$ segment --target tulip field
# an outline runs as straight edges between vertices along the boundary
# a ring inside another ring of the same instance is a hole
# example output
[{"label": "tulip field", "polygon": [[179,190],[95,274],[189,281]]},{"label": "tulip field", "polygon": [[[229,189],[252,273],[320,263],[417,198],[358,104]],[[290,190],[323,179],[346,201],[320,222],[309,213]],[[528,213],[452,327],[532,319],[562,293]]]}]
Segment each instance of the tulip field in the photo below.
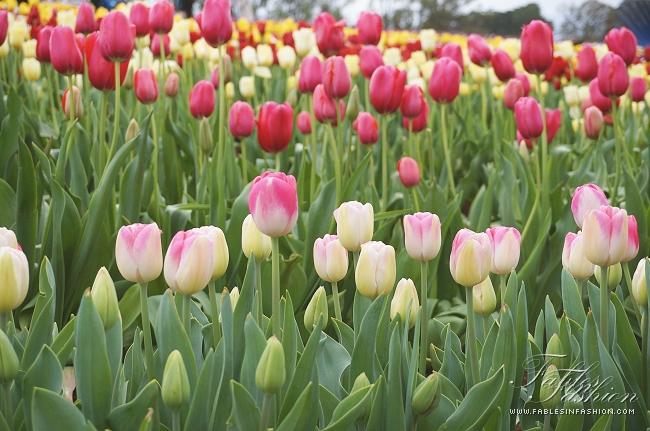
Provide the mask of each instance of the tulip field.
[{"label": "tulip field", "polygon": [[265,431],[650,430],[650,303],[648,298],[650,238],[650,53],[626,27],[611,29],[603,41],[561,41],[544,21],[532,21],[515,37],[450,34],[429,29],[402,31],[385,29],[380,15],[363,11],[355,28],[323,12],[312,21],[251,21],[235,16],[228,0],[206,0],[199,14],[187,19],[168,1],[120,4],[112,11],[94,6],[0,0],[0,431],[153,430]]}]

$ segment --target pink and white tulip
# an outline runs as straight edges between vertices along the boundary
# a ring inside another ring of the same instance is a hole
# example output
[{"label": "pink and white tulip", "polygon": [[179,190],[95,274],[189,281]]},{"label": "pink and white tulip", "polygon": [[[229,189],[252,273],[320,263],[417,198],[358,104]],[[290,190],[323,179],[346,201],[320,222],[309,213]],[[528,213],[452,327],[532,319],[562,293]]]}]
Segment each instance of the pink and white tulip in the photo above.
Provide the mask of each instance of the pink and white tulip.
[{"label": "pink and white tulip", "polygon": [[597,209],[604,205],[608,205],[607,199],[604,193],[600,187],[594,184],[586,184],[576,188],[573,197],[571,205],[571,209],[573,213],[575,221],[579,228],[582,228],[584,219],[587,212],[593,209]]},{"label": "pink and white tulip", "polygon": [[637,256],[639,249],[639,244],[638,225],[635,216],[629,214],[628,219],[628,240],[626,252],[624,257],[621,262],[627,262],[633,259]]},{"label": "pink and white tulip", "polygon": [[213,244],[209,236],[197,230],[179,231],[172,240],[165,256],[164,271],[165,280],[172,289],[186,295],[191,295],[200,291],[209,283],[212,277],[214,267]]},{"label": "pink and white tulip", "polygon": [[488,276],[492,260],[492,248],[490,240],[486,233],[476,233],[468,229],[464,228],[457,233],[452,244],[452,249],[450,259],[450,269],[452,276],[457,283],[466,287],[472,287],[481,283]]},{"label": "pink and white tulip", "polygon": [[406,215],[403,221],[404,225],[405,245],[406,250],[410,257],[416,260],[423,261],[428,261],[433,259],[438,255],[441,245],[441,223],[437,215],[426,212],[419,212],[412,215]]},{"label": "pink and white tulip", "polygon": [[562,265],[575,279],[580,280],[588,279],[590,277],[594,274],[595,266],[585,257],[584,250],[584,246],[582,233],[580,230],[577,234],[572,232],[567,233],[565,240],[562,256]]},{"label": "pink and white tulip", "polygon": [[213,246],[213,255],[214,261],[213,272],[211,278],[212,281],[216,280],[222,276],[226,272],[229,261],[229,251],[225,236],[223,232],[220,228],[213,226],[202,226],[202,227],[190,230],[206,235],[212,242]]},{"label": "pink and white tulip", "polygon": [[162,270],[163,264],[161,240],[161,231],[156,223],[148,224],[141,224],[138,223],[122,227],[118,233],[116,244],[116,261],[119,271],[125,279],[134,283],[146,283],[155,280],[160,274]]},{"label": "pink and white tulip", "polygon": [[15,249],[19,249],[16,236],[14,232],[4,227],[0,227],[0,247],[10,247]]},{"label": "pink and white tulip", "polygon": [[249,260],[252,254],[255,260],[259,262],[267,259],[270,255],[272,251],[272,245],[271,238],[260,231],[257,227],[250,213],[244,220],[242,227],[242,251]]},{"label": "pink and white tulip", "polygon": [[374,229],[374,209],[370,203],[362,204],[356,201],[349,201],[341,204],[338,209],[333,212],[337,225],[337,236],[343,247],[350,251],[359,251],[364,243],[371,241]]},{"label": "pink and white tulip", "polygon": [[290,232],[296,224],[298,216],[298,204],[295,178],[291,175],[286,175],[280,172],[265,172],[253,181],[250,189],[249,200],[249,208],[255,224],[262,233],[271,237],[280,237]]},{"label": "pink and white tulip", "polygon": [[314,264],[316,271],[321,279],[330,282],[338,282],[344,278],[348,269],[348,252],[341,244],[336,235],[326,235],[322,238],[320,238],[315,241],[313,250]]},{"label": "pink and white tulip", "polygon": [[359,292],[363,295],[372,300],[376,299],[381,294],[389,293],[393,289],[396,276],[396,266],[395,251],[393,247],[378,241],[371,241],[363,245],[358,262],[355,274],[356,285]]},{"label": "pink and white tulip", "polygon": [[628,241],[628,217],[626,211],[617,207],[605,206],[599,207],[601,208],[588,211],[584,219],[583,227],[584,249],[585,255],[589,261],[598,266],[605,267],[621,262],[625,257],[627,251]]},{"label": "pink and white tulip", "polygon": [[516,228],[499,226],[501,227],[490,228],[485,231],[490,239],[492,246],[492,255],[491,272],[495,274],[509,274],[518,265],[520,254],[520,249],[521,237],[520,233]]}]

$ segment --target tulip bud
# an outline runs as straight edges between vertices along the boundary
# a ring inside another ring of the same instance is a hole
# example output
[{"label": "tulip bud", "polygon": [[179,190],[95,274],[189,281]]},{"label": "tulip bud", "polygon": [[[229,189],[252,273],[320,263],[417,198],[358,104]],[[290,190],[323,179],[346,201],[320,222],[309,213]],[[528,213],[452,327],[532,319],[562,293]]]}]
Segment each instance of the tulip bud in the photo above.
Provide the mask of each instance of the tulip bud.
[{"label": "tulip bud", "polygon": [[379,66],[370,79],[369,90],[369,96],[370,102],[379,114],[389,114],[397,111],[400,106],[404,89],[406,82],[406,72],[391,66]]},{"label": "tulip bud", "polygon": [[337,236],[343,247],[350,251],[360,251],[362,245],[372,240],[374,225],[374,211],[371,203],[362,204],[355,201],[342,203],[334,212],[334,216],[337,223]]},{"label": "tulip bud", "polygon": [[619,97],[627,92],[629,85],[629,77],[626,65],[622,58],[612,52],[608,52],[600,61],[598,69],[598,87],[602,95],[606,97]]},{"label": "tulip bud", "polygon": [[155,280],[160,275],[163,265],[161,239],[161,232],[156,223],[148,224],[141,224],[137,223],[128,226],[124,226],[119,230],[115,248],[116,263],[120,272],[125,279],[134,283],[146,283]]},{"label": "tulip bud", "polygon": [[[400,315],[401,319],[410,328],[415,325],[420,305],[416,288],[412,280],[403,278],[397,284],[395,293],[391,302],[390,313],[391,319],[395,319],[398,314]],[[407,319],[407,309],[409,313]]]},{"label": "tulip bud", "polygon": [[297,126],[302,135],[306,135],[310,134],[312,130],[311,117],[308,111],[301,111],[297,116],[296,120]]},{"label": "tulip bud", "polygon": [[212,241],[213,247],[213,252],[214,264],[211,279],[213,281],[218,279],[226,273],[229,261],[229,254],[227,242],[223,232],[220,228],[213,226],[203,226],[203,227],[192,229],[192,231],[196,231],[207,236]]},{"label": "tulip bud", "polygon": [[648,261],[648,258],[644,258],[639,261],[635,272],[632,280],[632,284],[631,293],[634,298],[641,307],[648,308],[648,302],[645,266]]},{"label": "tulip bud", "polygon": [[165,83],[164,88],[166,96],[173,98],[178,94],[180,82],[180,78],[178,74],[172,71],[167,77]]},{"label": "tulip bud", "polygon": [[522,158],[526,161],[526,163],[530,162],[530,156],[526,143],[523,141],[521,141],[518,146],[518,152]]},{"label": "tulip bud", "polygon": [[496,296],[492,282],[488,275],[484,281],[474,287],[472,292],[474,300],[473,303],[473,308],[475,313],[482,316],[488,316],[494,312],[496,305]]},{"label": "tulip bud", "polygon": [[[324,287],[322,286],[316,290],[305,311],[304,320],[305,328],[311,333],[321,317],[323,318],[323,327],[324,329],[328,322],[328,311],[327,296]],[[337,298],[333,299],[337,301]]]},{"label": "tulip bud", "polygon": [[355,273],[355,279],[357,288],[361,294],[373,300],[377,298],[380,294],[389,293],[393,288],[395,282],[396,270],[395,252],[394,248],[379,241],[373,241],[363,244]]},{"label": "tulip bud", "polygon": [[135,138],[135,137],[139,132],[139,126],[136,120],[132,118],[129,124],[125,133],[125,142],[129,142],[131,140]]},{"label": "tulip bud", "polygon": [[200,122],[199,137],[199,141],[200,147],[204,154],[211,154],[213,146],[212,129],[207,117],[203,117]]},{"label": "tulip bud", "polygon": [[491,63],[493,67],[495,74],[500,81],[505,82],[511,79],[515,76],[515,71],[514,67],[513,62],[508,54],[504,51],[498,48],[492,55],[491,59]]},{"label": "tulip bud", "polygon": [[620,262],[624,259],[627,250],[628,236],[628,216],[625,210],[609,206],[601,206],[599,209],[591,210],[585,215],[583,227],[584,249],[585,255],[589,261],[598,266],[610,266]]},{"label": "tulip bud", "polygon": [[150,69],[142,68],[136,71],[134,77],[134,87],[136,96],[139,101],[144,104],[150,104],[154,102],[158,99],[159,91],[157,80],[154,71]]},{"label": "tulip bud", "polygon": [[524,96],[524,92],[522,83],[518,79],[514,78],[509,80],[504,89],[504,104],[507,109],[514,110],[516,102]]},{"label": "tulip bud", "polygon": [[459,92],[459,88],[462,75],[462,70],[457,62],[448,57],[444,57],[436,61],[431,77],[429,81],[428,90],[431,97],[438,103],[450,103],[456,98]]},{"label": "tulip bud", "polygon": [[[622,268],[620,263],[618,263],[613,265],[609,266],[608,287],[611,291],[620,284],[622,277]],[[601,273],[605,268],[597,267],[595,271],[595,275],[596,279],[600,286],[602,286],[602,278]]]},{"label": "tulip bud", "polygon": [[477,65],[482,66],[490,62],[492,55],[490,46],[487,43],[482,37],[476,34],[470,34],[467,39],[469,57],[472,62]]},{"label": "tulip bud", "polygon": [[164,370],[162,384],[162,397],[165,405],[173,411],[179,410],[189,401],[190,395],[190,391],[189,380],[183,358],[181,354],[178,350],[174,350],[167,359]]},{"label": "tulip bud", "polygon": [[207,286],[213,274],[214,264],[214,247],[211,239],[206,235],[193,230],[187,232],[179,231],[172,240],[167,251],[164,264],[164,274],[167,284],[174,290],[186,295],[191,295],[200,291]]},{"label": "tulip bud", "polygon": [[440,402],[442,385],[440,383],[438,373],[435,371],[430,375],[421,383],[417,386],[413,394],[412,403],[413,413],[417,416],[425,416],[434,410]]},{"label": "tulip bud", "polygon": [[115,324],[119,318],[120,314],[116,291],[113,281],[105,267],[102,267],[98,272],[91,289],[91,294],[94,305],[98,312],[104,326],[105,331],[110,330]]},{"label": "tulip bud", "polygon": [[416,161],[409,157],[402,157],[397,164],[397,168],[400,179],[405,188],[411,188],[417,186],[420,182],[420,172],[419,167]]},{"label": "tulip bud", "polygon": [[633,32],[625,27],[615,28],[610,30],[604,38],[609,50],[613,52],[622,58],[627,66],[631,65],[636,57],[637,45],[637,40]]},{"label": "tulip bud", "polygon": [[249,260],[252,254],[254,254],[255,260],[259,262],[268,258],[271,254],[272,248],[271,238],[260,231],[254,223],[252,215],[249,214],[245,219],[242,226],[242,251]]},{"label": "tulip bud", "polygon": [[[360,70],[363,76],[367,79],[371,79],[372,75],[377,68],[384,65],[384,62],[382,57],[381,52],[377,47],[373,45],[369,45],[362,48],[359,53],[359,62]],[[369,106],[364,108],[369,109]]]},{"label": "tulip bud", "polygon": [[457,44],[452,42],[447,42],[449,43],[445,43],[440,52],[439,59],[448,58],[454,61],[460,67],[461,71],[464,70],[464,60],[462,51],[461,47]]},{"label": "tulip bud", "polygon": [[563,266],[572,276],[578,280],[583,280],[591,277],[594,273],[594,265],[585,257],[582,232],[578,232],[578,234],[569,232],[566,236],[562,257],[562,262]]},{"label": "tulip bud", "polygon": [[[219,310],[223,310],[223,304],[227,296],[228,297],[231,305],[231,309],[235,309],[240,296],[239,288],[235,285],[230,293],[226,287],[223,288],[220,302],[220,306]],[[221,322],[221,311],[219,317],[219,322]]]},{"label": "tulip bud", "polygon": [[554,56],[554,50],[553,35],[551,27],[545,22],[538,20],[533,20],[528,25],[524,25],[521,34],[521,52],[520,57],[524,67],[527,72],[533,74],[539,74],[544,73],[551,67]]},{"label": "tulip bud", "polygon": [[599,137],[603,121],[603,115],[599,108],[595,106],[589,106],[584,112],[584,126],[585,134],[591,139],[596,139]]},{"label": "tulip bud", "polygon": [[346,96],[350,91],[351,79],[349,71],[343,58],[338,56],[328,57],[323,67],[322,82],[325,93],[330,97],[334,99],[340,99]]},{"label": "tulip bud", "polygon": [[2,281],[0,300],[0,313],[7,313],[17,308],[24,300],[27,294],[29,283],[29,266],[25,254],[20,250],[5,246],[0,248],[0,278]]},{"label": "tulip bud", "polygon": [[240,101],[236,101],[231,107],[229,115],[229,130],[234,137],[239,139],[247,137],[253,133],[255,126],[255,121],[253,108],[246,102]]},{"label": "tulip bud", "polygon": [[404,225],[405,247],[410,257],[416,260],[423,261],[428,261],[433,259],[438,255],[441,245],[441,224],[438,216],[427,212],[404,216]]},{"label": "tulip bud", "polygon": [[561,398],[560,375],[555,365],[550,365],[546,371],[543,377],[540,389],[540,402],[545,409],[554,409],[559,405]]},{"label": "tulip bud", "polygon": [[234,85],[232,82],[228,82],[225,86],[226,92],[226,98],[227,100],[231,100],[234,98],[235,94],[235,90]]},{"label": "tulip bud", "polygon": [[553,365],[559,370],[566,370],[570,364],[569,361],[569,357],[566,350],[562,344],[561,341],[556,333],[554,333],[548,342],[546,350],[546,360],[549,365]]},{"label": "tulip bud", "polygon": [[492,246],[492,258],[491,271],[495,274],[509,274],[517,265],[519,260],[521,236],[519,232],[516,228],[502,227],[488,228],[486,232],[490,239]]},{"label": "tulip bud", "polygon": [[291,88],[288,93],[286,100],[292,108],[296,108],[298,105],[298,96],[297,91],[295,88]]},{"label": "tulip bud", "polygon": [[288,70],[293,68],[295,64],[296,60],[296,55],[295,50],[291,46],[285,45],[277,51],[278,63],[282,69]]},{"label": "tulip bud", "polygon": [[360,112],[357,118],[353,123],[353,127],[357,131],[360,143],[364,145],[374,145],[378,140],[379,136],[377,120],[368,112]]},{"label": "tulip bud", "polygon": [[0,247],[8,247],[18,249],[18,245],[16,236],[14,232],[4,227],[0,227]]},{"label": "tulip bud", "polygon": [[130,62],[126,72],[126,75],[122,84],[122,88],[123,87],[129,90],[133,89],[134,85],[134,80],[135,68],[132,62]]},{"label": "tulip bud", "polygon": [[521,97],[515,104],[514,108],[517,128],[520,132],[523,138],[528,139],[532,139],[537,138],[542,135],[544,125],[542,119],[542,112],[539,104],[533,97]]},{"label": "tulip bud", "polygon": [[22,67],[23,75],[28,81],[36,81],[40,78],[41,72],[41,68],[40,63],[37,59],[33,58],[25,58],[22,63]]},{"label": "tulip bud", "polygon": [[214,87],[210,81],[203,80],[196,83],[189,95],[189,105],[191,114],[196,118],[209,117],[214,111],[216,103],[215,92]]},{"label": "tulip bud", "polygon": [[631,99],[635,102],[643,102],[646,92],[646,83],[644,77],[633,77],[630,81],[630,87],[629,91]]},{"label": "tulip bud", "polygon": [[326,235],[322,238],[317,239],[314,244],[313,255],[315,268],[320,278],[329,282],[337,282],[342,280],[346,275],[348,268],[348,255],[347,251],[341,244],[336,235]]},{"label": "tulip bud", "polygon": [[[75,119],[79,119],[82,117],[84,112],[83,103],[80,90],[75,86],[73,86],[73,90],[74,110],[74,115]],[[67,88],[62,97],[62,105],[64,112],[65,116],[70,120],[71,112],[71,106],[69,94],[71,89]]]},{"label": "tulip bud", "polygon": [[242,96],[246,99],[250,99],[254,96],[255,92],[255,88],[254,79],[252,76],[244,76],[240,78],[239,85],[239,89]]},{"label": "tulip bud", "polygon": [[468,229],[464,228],[457,233],[452,244],[452,250],[450,258],[450,268],[452,276],[457,283],[466,287],[472,287],[484,281],[489,272],[492,260],[492,248],[490,240],[487,234],[483,233],[476,233]]},{"label": "tulip bud", "polygon": [[[366,372],[362,372],[355,380],[351,389],[350,394],[367,387],[371,385],[365,373]],[[370,416],[372,408],[372,403],[368,402],[365,407],[363,412],[357,420],[357,423],[362,423],[368,420]]]},{"label": "tulip bud", "polygon": [[275,335],[268,340],[258,364],[255,376],[255,380],[256,384],[262,393],[269,396],[278,393],[282,387],[286,379],[285,360],[284,350],[282,345]]},{"label": "tulip bud", "polygon": [[266,171],[253,180],[248,198],[249,208],[255,224],[261,232],[271,237],[280,237],[290,232],[296,224],[298,216],[298,204],[295,178],[291,175],[286,175],[281,172],[270,172]]},{"label": "tulip bud", "polygon": [[571,206],[575,221],[578,227],[582,228],[585,216],[588,211],[593,209],[597,209],[604,205],[607,205],[607,199],[601,188],[594,184],[586,184],[576,188],[572,201]]},{"label": "tulip bud", "polygon": [[313,93],[316,87],[317,86],[322,83],[322,75],[323,65],[319,58],[315,56],[307,56],[302,61],[300,67],[300,73],[298,85],[301,93]]},{"label": "tulip bud", "polygon": [[356,84],[351,91],[350,95],[348,99],[348,103],[345,112],[345,117],[348,121],[352,122],[357,119],[360,111],[360,101],[359,90]]},{"label": "tulip bud", "polygon": [[18,374],[20,365],[12,343],[4,332],[0,330],[0,384],[5,385],[10,384]]}]

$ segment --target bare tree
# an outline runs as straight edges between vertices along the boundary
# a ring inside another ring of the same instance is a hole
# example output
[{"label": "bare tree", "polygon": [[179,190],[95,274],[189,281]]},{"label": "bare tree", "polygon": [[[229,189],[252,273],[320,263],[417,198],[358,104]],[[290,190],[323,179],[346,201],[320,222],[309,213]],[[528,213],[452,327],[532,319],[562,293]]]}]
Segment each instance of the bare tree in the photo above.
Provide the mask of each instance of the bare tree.
[{"label": "bare tree", "polygon": [[569,6],[563,6],[564,14],[564,20],[559,29],[560,36],[567,39],[574,39],[580,41],[601,41],[606,34],[608,30],[616,26],[619,22],[615,14],[615,9],[608,5],[595,0],[586,0],[582,3]]}]

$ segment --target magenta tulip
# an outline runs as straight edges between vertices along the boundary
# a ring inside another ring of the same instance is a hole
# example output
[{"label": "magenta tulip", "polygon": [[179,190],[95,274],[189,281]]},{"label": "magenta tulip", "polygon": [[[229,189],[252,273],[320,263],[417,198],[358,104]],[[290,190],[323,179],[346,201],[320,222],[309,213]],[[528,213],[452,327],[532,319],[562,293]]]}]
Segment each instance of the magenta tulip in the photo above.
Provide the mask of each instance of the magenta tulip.
[{"label": "magenta tulip", "polygon": [[458,96],[461,78],[462,78],[462,69],[455,61],[446,57],[436,61],[428,86],[429,93],[433,100],[439,103],[450,103]]},{"label": "magenta tulip", "polygon": [[49,43],[50,47],[49,51],[50,55],[50,59],[53,67],[58,73],[68,76],[74,74],[84,74],[84,60],[82,52],[82,47],[80,47],[74,33],[70,27],[59,25],[53,28]]},{"label": "magenta tulip", "polygon": [[253,133],[255,126],[254,110],[247,102],[241,101],[236,101],[231,107],[229,115],[229,128],[231,133],[234,137],[239,139],[249,137]]},{"label": "magenta tulip", "polygon": [[50,40],[52,33],[53,27],[49,26],[45,26],[39,31],[37,36],[36,55],[37,60],[42,63],[50,63]]},{"label": "magenta tulip", "polygon": [[457,44],[450,42],[443,45],[440,54],[440,59],[445,58],[451,58],[461,67],[461,73],[464,67],[464,63],[462,51],[461,47]]},{"label": "magenta tulip", "polygon": [[359,16],[357,26],[360,44],[376,45],[380,42],[383,26],[383,22],[381,16],[375,13],[363,11]]},{"label": "magenta tulip", "polygon": [[608,52],[601,60],[598,69],[598,87],[602,95],[606,97],[619,97],[627,92],[629,84],[629,78],[626,65],[622,58],[612,52]]},{"label": "magenta tulip", "polygon": [[487,229],[486,233],[490,239],[492,247],[492,253],[491,272],[495,274],[508,274],[517,267],[520,255],[520,250],[521,236],[519,232],[516,228],[499,226]]},{"label": "magenta tulip", "polygon": [[595,51],[589,44],[583,44],[581,51],[577,55],[577,66],[575,70],[575,76],[584,83],[588,83],[597,76],[598,70],[598,63]]},{"label": "magenta tulip", "polygon": [[144,104],[149,104],[153,103],[157,100],[159,93],[158,84],[154,72],[150,69],[143,68],[136,71],[134,77],[134,89],[137,99]]},{"label": "magenta tulip", "polygon": [[5,41],[7,37],[9,23],[8,20],[8,11],[4,9],[0,11],[0,45],[4,44]]},{"label": "magenta tulip", "polygon": [[603,115],[599,108],[595,106],[590,106],[585,109],[584,114],[584,124],[585,134],[591,139],[596,139],[599,137],[603,121]]},{"label": "magenta tulip", "polygon": [[591,103],[595,106],[604,114],[609,113],[612,109],[612,100],[601,93],[599,83],[599,79],[593,79],[589,85]]},{"label": "magenta tulip", "polygon": [[[337,113],[336,106],[337,101],[326,94],[322,83],[315,88],[313,99],[313,106],[315,117],[320,123],[331,123],[335,127],[338,123],[336,113]],[[340,120],[343,120],[345,112],[345,108],[342,100],[339,100],[339,115]]]},{"label": "magenta tulip", "polygon": [[95,19],[94,12],[90,3],[83,1],[79,6],[77,13],[75,29],[75,33],[82,33],[87,35],[97,30],[97,25]]},{"label": "magenta tulip", "polygon": [[170,32],[173,26],[174,18],[174,5],[167,0],[160,0],[151,7],[149,14],[149,23],[151,32],[166,34]]},{"label": "magenta tulip", "polygon": [[358,134],[359,140],[362,144],[367,145],[371,145],[375,144],[378,140],[379,136],[378,127],[378,123],[376,119],[368,112],[361,112],[355,121],[353,126]]},{"label": "magenta tulip", "polygon": [[520,58],[526,71],[532,74],[543,74],[551,67],[554,56],[554,46],[552,28],[546,23],[539,20],[532,20],[529,25],[524,25],[521,34],[521,51]]},{"label": "magenta tulip", "polygon": [[430,110],[429,105],[425,98],[422,96],[421,103],[421,108],[418,116],[413,119],[409,119],[405,117],[402,119],[403,127],[408,130],[410,121],[411,125],[410,126],[413,133],[418,133],[426,129],[428,122],[428,118]]},{"label": "magenta tulip", "polygon": [[503,82],[506,82],[515,76],[515,71],[513,63],[509,55],[504,51],[497,49],[492,55],[491,59],[491,63],[495,73],[498,79]]},{"label": "magenta tulip", "polygon": [[384,65],[383,57],[380,50],[374,45],[370,45],[362,48],[359,53],[360,69],[363,75],[366,79],[370,79],[375,70],[379,67]]},{"label": "magenta tulip", "polygon": [[469,56],[471,61],[476,65],[483,66],[490,62],[492,55],[490,47],[485,40],[480,36],[476,34],[470,34],[467,39],[468,49]]},{"label": "magenta tulip", "polygon": [[321,12],[316,18],[313,23],[314,31],[316,38],[318,48],[321,53],[326,56],[335,54],[344,46],[344,37],[343,28],[345,25],[345,19],[337,22],[334,17],[327,12]]},{"label": "magenta tulip", "polygon": [[524,91],[523,86],[520,80],[516,78],[512,78],[514,79],[509,80],[505,87],[504,92],[504,104],[508,110],[514,110],[516,102],[524,96]]},{"label": "magenta tulip", "polygon": [[295,225],[298,217],[298,204],[295,178],[291,175],[286,175],[280,172],[267,172],[254,179],[251,186],[248,202],[250,211],[256,226],[264,234],[271,237],[279,237],[285,235],[291,231]]},{"label": "magenta tulip", "polygon": [[514,108],[517,127],[524,139],[532,139],[537,138],[542,135],[544,125],[543,124],[540,105],[534,98],[528,97],[523,97],[516,102]]},{"label": "magenta tulip", "polygon": [[400,111],[403,117],[410,119],[416,118],[419,114],[422,108],[422,101],[424,98],[423,90],[417,85],[406,85],[404,89],[400,106]]},{"label": "magenta tulip", "polygon": [[191,114],[198,119],[205,117],[209,117],[214,111],[216,104],[215,89],[211,82],[206,80],[201,80],[194,86],[189,95],[189,105]]},{"label": "magenta tulip", "polygon": [[280,104],[270,101],[260,107],[257,123],[258,129],[257,137],[260,147],[265,151],[271,153],[275,153],[283,151],[288,147],[292,137],[293,127],[293,107],[287,102]]},{"label": "magenta tulip", "polygon": [[305,111],[301,111],[297,116],[296,120],[297,126],[302,135],[306,135],[310,134],[312,130],[311,116],[310,116],[309,112]]},{"label": "magenta tulip", "polygon": [[395,112],[400,106],[406,80],[406,72],[391,66],[380,66],[373,74],[369,86],[369,97],[372,105],[379,114],[389,114]]},{"label": "magenta tulip", "polygon": [[136,37],[144,37],[150,33],[151,29],[149,22],[149,8],[145,3],[137,2],[132,5],[129,15],[129,18],[136,28]]},{"label": "magenta tulip", "polygon": [[545,112],[546,127],[547,135],[547,142],[551,143],[553,139],[559,130],[562,120],[562,111],[559,109],[552,110],[550,109],[546,109]]},{"label": "magenta tulip", "polygon": [[621,57],[627,66],[631,65],[633,63],[636,56],[637,46],[637,40],[634,34],[630,30],[625,27],[614,28],[609,31],[605,37],[605,41],[610,51]]},{"label": "magenta tulip", "polygon": [[411,188],[417,186],[420,182],[420,170],[418,165],[416,161],[409,157],[402,157],[397,164],[397,168],[400,180],[405,188]]},{"label": "magenta tulip", "polygon": [[633,102],[639,102],[644,101],[645,96],[647,87],[644,78],[640,77],[633,77],[630,81],[630,86],[629,93],[630,91],[630,96]]},{"label": "magenta tulip", "polygon": [[231,3],[227,0],[206,0],[201,18],[201,33],[207,43],[212,47],[216,47],[227,42],[232,38],[233,28],[233,23],[231,13]]},{"label": "magenta tulip", "polygon": [[313,93],[317,85],[322,84],[323,74],[323,64],[319,58],[315,56],[308,56],[303,59],[300,68],[300,72],[298,86],[301,93]]},{"label": "magenta tulip", "polygon": [[106,15],[101,22],[98,42],[101,48],[102,55],[106,61],[113,62],[123,62],[130,58],[134,49],[135,27],[122,11],[113,11]]},{"label": "magenta tulip", "polygon": [[330,97],[336,99],[341,99],[349,94],[351,85],[351,79],[349,71],[343,57],[337,56],[329,57],[325,62],[323,70],[322,83],[326,94]]}]

